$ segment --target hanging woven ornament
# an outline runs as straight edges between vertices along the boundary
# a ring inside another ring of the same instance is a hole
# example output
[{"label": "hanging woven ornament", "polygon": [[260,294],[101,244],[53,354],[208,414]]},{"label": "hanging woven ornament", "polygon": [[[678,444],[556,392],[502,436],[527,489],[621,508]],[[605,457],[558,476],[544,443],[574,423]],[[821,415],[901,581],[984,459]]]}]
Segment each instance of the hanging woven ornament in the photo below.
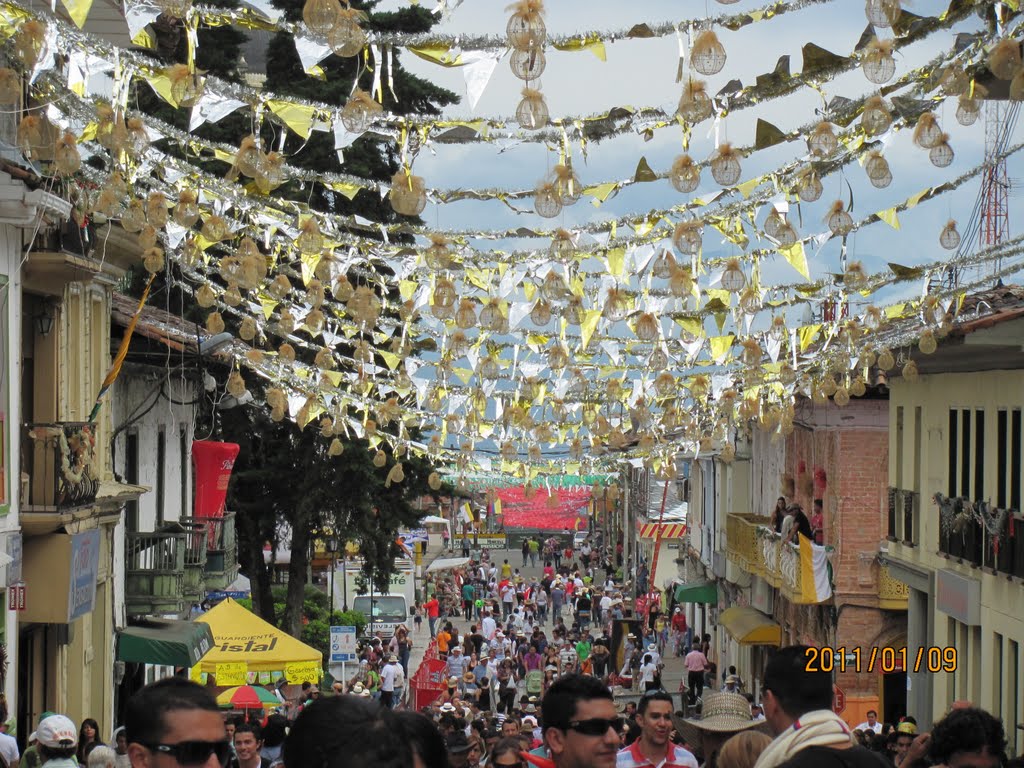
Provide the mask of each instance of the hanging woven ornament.
[{"label": "hanging woven ornament", "polygon": [[727,56],[724,47],[713,30],[708,29],[701,32],[694,42],[690,60],[692,68],[701,74],[708,76],[715,75],[724,68]]},{"label": "hanging woven ornament", "polygon": [[549,349],[547,361],[549,368],[553,371],[558,371],[564,369],[568,364],[569,359],[566,350],[559,344]]},{"label": "hanging woven ornament", "polygon": [[892,116],[884,99],[879,95],[869,97],[865,102],[861,118],[861,125],[869,136],[878,135],[888,130],[892,122]]},{"label": "hanging woven ornament", "polygon": [[805,202],[813,202],[819,199],[823,192],[823,186],[816,171],[809,167],[801,172],[797,180],[796,192],[800,199]]},{"label": "hanging woven ornament", "polygon": [[847,289],[854,291],[860,290],[867,285],[867,276],[861,261],[852,261],[847,266],[843,276],[843,282]]},{"label": "hanging woven ornament", "polygon": [[458,309],[455,315],[455,322],[458,328],[467,330],[475,327],[477,322],[476,307],[475,301],[469,298],[460,300]]},{"label": "hanging woven ornament", "polygon": [[426,203],[426,188],[423,178],[401,170],[392,177],[392,185],[389,197],[393,210],[400,215],[411,216],[417,216],[424,210]]},{"label": "hanging woven ornament", "polygon": [[786,248],[795,244],[798,240],[799,236],[792,223],[787,220],[780,229],[776,239],[777,239],[780,247]]},{"label": "hanging woven ornament", "polygon": [[300,227],[299,234],[296,239],[295,244],[300,252],[304,254],[318,254],[322,250],[324,242],[318,223],[314,218],[310,217],[303,221]]},{"label": "hanging woven ornament", "polygon": [[687,153],[676,157],[670,170],[669,178],[672,185],[679,193],[689,193],[696,189],[700,181],[700,168]]},{"label": "hanging woven ornament", "polygon": [[510,68],[515,77],[528,82],[537,80],[545,70],[546,64],[545,55],[542,48],[532,48],[528,50],[513,50],[510,59]]},{"label": "hanging woven ornament", "polygon": [[553,167],[553,180],[560,197],[563,206],[567,207],[572,205],[580,199],[582,192],[582,186],[571,165],[563,164],[559,164]]},{"label": "hanging woven ornament", "polygon": [[811,154],[818,158],[828,157],[835,152],[838,146],[838,141],[836,137],[831,123],[827,121],[822,121],[816,126],[807,139],[808,148]]},{"label": "hanging woven ornament", "polygon": [[552,317],[552,313],[550,304],[546,300],[542,299],[536,302],[530,313],[531,321],[538,326],[546,326],[550,321]]},{"label": "hanging woven ornament", "polygon": [[829,213],[826,218],[826,222],[833,235],[842,236],[849,234],[853,227],[853,221],[851,216],[845,209],[844,204],[842,200],[837,200],[832,203]]},{"label": "hanging woven ornament", "polygon": [[30,72],[34,70],[44,49],[47,30],[45,23],[30,18],[19,26],[13,37],[14,54],[22,63],[26,71]]},{"label": "hanging woven ornament", "polygon": [[883,84],[889,81],[895,73],[896,64],[893,55],[893,40],[880,40],[875,36],[866,46],[862,59],[862,70],[869,81],[876,84]]},{"label": "hanging woven ornament", "polygon": [[334,54],[343,57],[350,57],[359,55],[367,43],[367,35],[360,22],[366,19],[366,14],[362,11],[350,8],[341,8],[333,25],[327,33],[327,42]]},{"label": "hanging woven ornament", "polygon": [[964,126],[971,126],[977,121],[980,114],[981,101],[987,94],[987,90],[975,83],[973,96],[971,93],[965,93],[958,97],[958,104],[955,116],[958,123]]},{"label": "hanging woven ornament", "polygon": [[949,143],[949,134],[942,133],[938,142],[929,151],[929,159],[932,164],[937,167],[947,167],[954,161],[954,152]]},{"label": "hanging woven ornament", "polygon": [[208,316],[206,322],[206,329],[210,334],[215,335],[223,332],[225,328],[225,323],[220,313],[215,311]]},{"label": "hanging woven ornament", "polygon": [[673,244],[680,253],[686,255],[693,255],[699,253],[702,245],[702,230],[703,224],[699,221],[684,221],[676,225],[672,239]]},{"label": "hanging woven ornament", "polygon": [[148,134],[141,119],[137,117],[133,117],[128,119],[125,126],[126,134],[126,148],[136,157],[141,156],[149,145],[150,141]]},{"label": "hanging woven ornament", "polygon": [[913,133],[913,141],[917,146],[928,149],[935,147],[942,139],[943,134],[938,124],[936,116],[933,112],[925,112],[919,117]]},{"label": "hanging woven ornament", "polygon": [[140,232],[138,238],[139,246],[144,250],[156,246],[159,242],[157,230],[152,225],[147,223]]},{"label": "hanging woven ornament", "polygon": [[284,183],[285,179],[284,156],[277,152],[268,152],[264,157],[254,179],[257,187],[261,193],[266,195]]},{"label": "hanging woven ornament", "polygon": [[684,87],[677,109],[678,115],[684,120],[690,123],[697,123],[711,116],[713,107],[712,101],[706,91],[706,83],[701,80],[689,79]]},{"label": "hanging woven ornament", "polygon": [[226,383],[226,389],[229,394],[236,398],[241,398],[246,391],[245,381],[238,370],[233,370],[229,376]]},{"label": "hanging woven ornament", "polygon": [[892,180],[892,176],[888,162],[882,154],[880,150],[873,150],[869,152],[864,165],[870,183],[877,188],[883,188],[888,187]]},{"label": "hanging woven ornament", "polygon": [[916,363],[913,359],[909,359],[905,364],[901,372],[903,378],[908,381],[912,382],[918,380],[919,371]]},{"label": "hanging woven ornament", "polygon": [[728,143],[722,143],[710,161],[712,175],[716,182],[723,186],[731,186],[739,180],[741,173],[741,169],[739,160],[740,154]]},{"label": "hanging woven ornament", "polygon": [[947,250],[954,250],[960,245],[961,237],[957,229],[957,222],[954,220],[949,220],[941,232],[939,240],[941,246]]},{"label": "hanging woven ornament", "polygon": [[341,7],[338,0],[306,0],[303,7],[302,16],[308,30],[314,35],[322,37],[327,35],[338,19],[341,12]]},{"label": "hanging woven ornament", "polygon": [[555,217],[562,211],[563,205],[561,194],[555,182],[551,181],[544,181],[536,187],[534,194],[534,205],[536,213],[542,217],[547,218],[551,218]]},{"label": "hanging woven ornament", "polygon": [[451,335],[448,341],[447,350],[450,355],[455,358],[461,358],[469,351],[469,341],[466,335],[460,329]]},{"label": "hanging woven ornament", "polygon": [[662,250],[654,259],[651,266],[651,273],[655,278],[664,280],[669,279],[677,267],[676,262],[670,251],[666,250]]},{"label": "hanging woven ornament", "polygon": [[457,299],[457,295],[453,281],[446,278],[439,278],[436,283],[432,296],[432,305],[436,315],[437,308],[453,308]]},{"label": "hanging woven ornament", "polygon": [[219,242],[231,236],[231,231],[228,223],[226,219],[218,215],[211,215],[206,218],[200,231],[201,235],[207,240],[211,242]]},{"label": "hanging woven ornament", "polygon": [[866,0],[865,11],[867,19],[871,25],[877,28],[888,28],[897,22],[901,13],[901,7],[900,0]]},{"label": "hanging woven ornament", "polygon": [[508,21],[506,29],[509,47],[515,50],[524,51],[529,49],[542,47],[546,39],[546,28],[543,18],[544,10],[542,0],[520,0],[506,9],[514,11]]},{"label": "hanging woven ornament", "polygon": [[170,83],[170,94],[173,101],[179,108],[188,108],[193,107],[203,94],[204,88],[203,80],[197,72],[189,70],[188,66],[184,64],[174,64],[164,72]]},{"label": "hanging woven ornament", "polygon": [[163,270],[165,264],[164,253],[163,249],[158,247],[153,247],[146,250],[143,254],[143,264],[148,273],[157,273]]},{"label": "hanging woven ornament", "polygon": [[53,167],[57,174],[63,176],[71,176],[81,168],[81,160],[75,136],[69,132],[65,132],[56,142],[54,152]]},{"label": "hanging woven ornament", "polygon": [[263,154],[260,148],[257,137],[253,135],[249,135],[242,139],[235,160],[234,167],[240,173],[251,178],[256,176],[263,161]]},{"label": "hanging woven ornament", "polygon": [[561,228],[556,230],[552,238],[552,242],[549,248],[549,255],[553,258],[562,261],[570,259],[575,255],[576,249],[571,233]]},{"label": "hanging woven ornament", "polygon": [[569,291],[564,279],[559,273],[552,269],[547,274],[542,282],[540,289],[541,294],[544,299],[550,302],[556,302],[562,300],[568,295]]},{"label": "hanging woven ornament", "polygon": [[562,316],[568,324],[575,325],[581,325],[583,318],[583,305],[581,297],[573,296],[567,304]]},{"label": "hanging woven ornament", "polygon": [[657,318],[653,313],[645,312],[640,315],[635,324],[634,331],[637,338],[643,341],[652,341],[658,337],[660,332],[660,326]]},{"label": "hanging woven ornament", "polygon": [[628,313],[629,309],[629,303],[627,294],[624,290],[616,288],[610,288],[608,292],[602,312],[603,317],[614,322],[620,321],[624,319]]},{"label": "hanging woven ornament", "polygon": [[121,217],[121,225],[124,230],[131,233],[140,232],[146,223],[145,209],[144,205],[140,200],[132,199],[126,207]]},{"label": "hanging woven ornament", "polygon": [[777,239],[780,229],[785,225],[785,221],[776,209],[772,207],[763,225],[763,229],[766,235],[772,238]]},{"label": "hanging woven ornament", "polygon": [[0,70],[0,104],[11,104],[16,103],[21,99],[22,93],[22,84],[20,75],[12,69],[7,67],[2,67]]},{"label": "hanging woven ornament", "polygon": [[1011,38],[1002,38],[989,53],[988,64],[989,69],[996,78],[1003,80],[1011,80],[1022,65],[1021,47],[1020,42]]},{"label": "hanging woven ornament", "polygon": [[285,307],[280,311],[276,325],[277,333],[282,336],[286,336],[290,335],[294,332],[296,325],[295,317],[289,308]]},{"label": "hanging woven ornament", "polygon": [[937,349],[937,342],[934,331],[930,329],[924,331],[919,340],[918,346],[920,351],[924,354],[929,355],[934,353]]},{"label": "hanging woven ornament", "polygon": [[727,260],[721,279],[722,288],[732,293],[738,293],[742,290],[746,283],[746,279],[739,261],[737,258],[731,258]]},{"label": "hanging woven ornament", "polygon": [[1011,100],[1018,101],[1024,100],[1024,68],[1020,68],[1014,76],[1009,85],[1009,97]]},{"label": "hanging woven ornament", "polygon": [[173,217],[175,222],[180,226],[187,228],[191,228],[198,220],[200,215],[200,211],[198,206],[196,193],[190,190],[184,190],[179,193],[177,204],[174,209]]},{"label": "hanging woven ornament", "polygon": [[17,140],[18,146],[26,156],[33,159],[37,158],[42,150],[45,142],[44,135],[45,118],[32,114],[27,114],[19,122],[17,130]]},{"label": "hanging woven ornament", "polygon": [[360,89],[356,89],[345,105],[340,114],[342,124],[349,133],[362,133],[369,129],[374,119],[383,113],[383,107],[375,101],[370,94]]},{"label": "hanging woven ornament", "polygon": [[167,223],[168,219],[168,210],[166,197],[161,191],[154,191],[149,194],[146,204],[146,216],[147,222],[155,228],[159,229],[164,227]]},{"label": "hanging woven ornament", "polygon": [[970,85],[971,79],[960,65],[956,64],[951,64],[943,70],[939,80],[939,85],[948,96],[959,96],[966,92]]},{"label": "hanging woven ornament", "polygon": [[665,370],[669,365],[669,361],[667,353],[658,345],[652,352],[647,361],[647,368],[652,371]]},{"label": "hanging woven ornament", "polygon": [[425,264],[430,269],[434,271],[441,271],[449,269],[452,265],[452,255],[449,247],[450,242],[445,236],[434,233],[428,236],[431,243],[423,252]]},{"label": "hanging woven ornament", "polygon": [[544,96],[540,90],[525,87],[522,92],[522,97],[516,110],[516,120],[523,130],[539,130],[547,125],[549,118],[549,111]]}]

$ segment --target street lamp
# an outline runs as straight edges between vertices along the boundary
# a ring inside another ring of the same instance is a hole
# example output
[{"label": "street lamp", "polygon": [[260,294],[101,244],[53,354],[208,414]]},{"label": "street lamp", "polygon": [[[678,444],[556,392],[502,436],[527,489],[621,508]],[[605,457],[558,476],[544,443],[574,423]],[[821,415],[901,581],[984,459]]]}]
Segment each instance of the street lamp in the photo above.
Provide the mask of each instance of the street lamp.
[{"label": "street lamp", "polygon": [[331,553],[330,597],[329,618],[328,625],[333,627],[335,606],[334,601],[334,589],[338,540],[335,536],[327,537],[326,544]]}]

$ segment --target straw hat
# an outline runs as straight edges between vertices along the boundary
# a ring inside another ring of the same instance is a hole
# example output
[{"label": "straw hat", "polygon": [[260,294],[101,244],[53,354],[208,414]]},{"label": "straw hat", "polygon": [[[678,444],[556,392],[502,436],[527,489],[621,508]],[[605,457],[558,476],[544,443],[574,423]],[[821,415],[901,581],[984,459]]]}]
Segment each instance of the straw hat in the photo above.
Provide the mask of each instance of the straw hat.
[{"label": "straw hat", "polygon": [[759,728],[767,733],[767,722],[752,720],[750,705],[744,696],[736,693],[720,692],[707,692],[703,698],[702,718],[674,719],[676,729],[688,743],[697,744],[701,743],[703,732],[720,733],[735,733],[752,728]]},{"label": "straw hat", "polygon": [[476,683],[476,675],[472,671],[468,671],[464,673],[462,678],[464,682],[469,683]]}]

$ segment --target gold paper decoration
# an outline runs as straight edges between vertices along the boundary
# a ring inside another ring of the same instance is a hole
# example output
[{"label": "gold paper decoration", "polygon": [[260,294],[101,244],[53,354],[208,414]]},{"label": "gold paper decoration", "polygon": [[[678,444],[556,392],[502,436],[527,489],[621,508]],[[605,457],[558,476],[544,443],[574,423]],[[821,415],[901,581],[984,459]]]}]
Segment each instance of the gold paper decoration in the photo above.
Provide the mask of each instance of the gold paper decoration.
[{"label": "gold paper decoration", "polygon": [[367,17],[364,12],[350,8],[344,8],[339,10],[336,20],[327,33],[327,42],[334,54],[343,57],[357,56],[363,49],[367,42],[367,35],[359,22]]},{"label": "gold paper decoration", "polygon": [[538,326],[545,326],[550,322],[552,315],[550,304],[546,300],[542,299],[537,301],[531,311],[530,316],[533,323]]},{"label": "gold paper decoration", "polygon": [[12,69],[5,67],[0,67],[0,104],[11,104],[19,102],[22,94],[22,85],[20,75]]},{"label": "gold paper decoration", "polygon": [[436,491],[440,489],[442,484],[441,477],[436,471],[431,473],[428,477],[428,484],[431,489]]},{"label": "gold paper decoration", "polygon": [[381,303],[374,291],[369,286],[358,286],[352,298],[347,305],[347,310],[356,322],[369,326],[376,324],[381,311]]},{"label": "gold paper decoration", "polygon": [[954,250],[960,245],[961,237],[957,229],[957,222],[954,220],[949,220],[940,234],[939,242],[942,247],[947,250]]},{"label": "gold paper decoration", "polygon": [[311,33],[321,37],[326,36],[338,19],[342,9],[337,0],[306,0],[302,12],[303,21]]},{"label": "gold paper decoration", "polygon": [[807,139],[808,148],[811,154],[819,158],[827,157],[836,151],[838,145],[838,141],[836,137],[831,123],[827,121],[822,121],[816,126]]},{"label": "gold paper decoration", "polygon": [[24,64],[26,71],[32,71],[36,66],[44,47],[47,30],[46,25],[40,21],[33,19],[28,19],[20,25],[14,35],[13,42],[15,56]]},{"label": "gold paper decoration", "polygon": [[327,347],[322,347],[317,353],[314,359],[314,365],[321,370],[333,370],[335,367],[335,360],[333,354]]},{"label": "gold paper decoration", "polygon": [[455,321],[457,326],[461,329],[469,329],[475,327],[477,319],[476,314],[476,303],[471,299],[462,299],[459,304],[459,307],[455,315]]},{"label": "gold paper decoration", "polygon": [[723,288],[732,293],[739,293],[747,283],[738,258],[729,258],[726,263],[725,269],[722,275],[721,282]]},{"label": "gold paper decoration", "polygon": [[534,206],[537,214],[545,218],[552,218],[556,216],[561,212],[563,205],[562,196],[555,182],[549,181],[544,181],[535,189],[534,196]]},{"label": "gold paper decoration", "polygon": [[741,173],[738,151],[734,149],[730,143],[722,143],[710,162],[712,175],[716,182],[723,186],[731,186],[739,180]]},{"label": "gold paper decoration", "polygon": [[335,437],[331,442],[328,451],[328,456],[335,457],[342,455],[344,451],[344,445],[339,438]]},{"label": "gold paper decoration", "polygon": [[320,333],[325,321],[324,313],[318,309],[313,309],[308,313],[303,322],[304,325],[311,335],[316,335]]},{"label": "gold paper decoration", "polygon": [[864,165],[869,180],[872,185],[877,188],[885,188],[892,182],[892,176],[888,162],[879,150],[872,150],[868,155]]},{"label": "gold paper decoration", "polygon": [[844,386],[838,386],[833,396],[833,400],[836,406],[841,407],[846,407],[850,401],[850,391]]},{"label": "gold paper decoration", "polygon": [[535,81],[542,75],[546,67],[546,58],[542,48],[537,47],[526,50],[513,50],[510,59],[510,67],[515,77],[525,81]]},{"label": "gold paper decoration", "polygon": [[121,217],[121,225],[124,230],[130,233],[140,232],[146,223],[146,214],[144,205],[140,200],[132,199],[127,206]]},{"label": "gold paper decoration", "polygon": [[614,322],[620,321],[625,318],[629,310],[629,306],[627,294],[624,290],[616,288],[610,288],[602,311],[602,316]]},{"label": "gold paper decoration", "polygon": [[919,118],[913,133],[913,140],[916,145],[923,148],[930,149],[939,144],[942,139],[943,134],[938,124],[935,114],[931,112],[925,112]]},{"label": "gold paper decoration", "polygon": [[186,228],[190,228],[198,221],[200,214],[196,194],[190,190],[184,190],[179,193],[179,198],[174,210],[173,216],[174,220],[178,225]]},{"label": "gold paper decoration", "polygon": [[143,255],[143,265],[147,272],[154,274],[163,270],[165,264],[164,253],[162,249],[158,247],[153,247],[146,250]]},{"label": "gold paper decoration", "polygon": [[780,246],[783,247],[788,247],[796,243],[799,238],[797,233],[791,222],[787,220],[778,231],[777,239]]},{"label": "gold paper decoration", "polygon": [[657,318],[653,313],[645,312],[640,315],[635,324],[635,333],[638,339],[645,341],[651,341],[657,338],[660,332],[660,327]]},{"label": "gold paper decoration", "polygon": [[320,252],[323,247],[323,237],[321,234],[319,226],[315,218],[309,217],[301,223],[299,234],[295,243],[301,253],[308,254],[315,254]]},{"label": "gold paper decoration", "polygon": [[807,168],[798,176],[796,191],[801,200],[805,202],[813,202],[819,199],[823,191],[823,186],[816,171],[812,168]]},{"label": "gold paper decoration", "polygon": [[953,162],[954,156],[953,150],[949,144],[949,135],[941,132],[939,140],[929,151],[929,159],[932,164],[937,167],[947,167]]},{"label": "gold paper decoration", "polygon": [[378,468],[383,468],[386,464],[387,458],[385,453],[381,450],[377,450],[374,455],[372,461],[373,465]]},{"label": "gold paper decoration", "polygon": [[901,13],[901,9],[900,0],[867,0],[865,8],[865,13],[868,20],[871,25],[877,28],[887,28],[895,24]]},{"label": "gold paper decoration", "polygon": [[558,164],[552,169],[553,180],[560,197],[563,206],[570,206],[579,200],[582,193],[582,186],[571,165],[563,164]]},{"label": "gold paper decoration", "polygon": [[424,179],[404,171],[400,171],[392,177],[392,185],[389,197],[392,207],[396,213],[408,216],[417,216],[424,210],[426,203],[426,189]]},{"label": "gold paper decoration", "polygon": [[203,308],[208,308],[213,306],[216,300],[216,295],[212,288],[209,284],[205,283],[195,292],[196,303]]},{"label": "gold paper decoration", "polygon": [[876,84],[883,84],[889,81],[895,73],[895,60],[892,53],[894,43],[890,40],[881,40],[874,36],[869,42],[862,57],[862,70],[869,81]]},{"label": "gold paper decoration", "polygon": [[228,238],[231,234],[228,222],[222,217],[218,215],[211,215],[204,220],[201,233],[204,238],[212,242],[218,242]]},{"label": "gold paper decoration", "polygon": [[450,268],[451,264],[451,252],[449,248],[450,241],[443,235],[433,233],[428,236],[431,243],[424,252],[424,260],[428,268],[435,271],[442,271]]},{"label": "gold paper decoration", "polygon": [[708,29],[701,32],[697,37],[694,43],[690,59],[692,67],[698,72],[706,76],[715,75],[724,68],[727,56],[724,47],[713,30]]},{"label": "gold paper decoration", "polygon": [[507,24],[506,30],[509,47],[518,51],[525,51],[543,46],[546,38],[546,26],[543,19],[544,8],[541,0],[520,0],[508,8],[514,11]]},{"label": "gold paper decoration", "polygon": [[702,223],[698,221],[687,221],[678,223],[674,229],[672,241],[675,247],[681,254],[692,255],[699,253],[702,242]]},{"label": "gold paper decoration", "polygon": [[387,476],[385,483],[385,488],[389,487],[393,484],[397,484],[404,481],[405,477],[402,463],[398,462],[392,467]]},{"label": "gold paper decoration", "polygon": [[684,120],[691,123],[697,123],[711,116],[713,107],[712,102],[706,91],[706,84],[703,80],[688,79],[678,104],[677,111],[680,117]]},{"label": "gold paper decoration", "polygon": [[169,79],[171,96],[179,108],[188,108],[194,106],[202,95],[204,89],[202,80],[196,72],[190,70],[186,64],[174,64],[165,71],[165,75]]},{"label": "gold paper decoration", "polygon": [[997,43],[989,54],[988,65],[989,69],[996,78],[1003,80],[1011,80],[1022,66],[1020,42],[1011,38],[1003,38]]},{"label": "gold paper decoration", "polygon": [[662,249],[652,262],[651,273],[654,277],[662,280],[669,279],[677,266],[675,260],[670,251]]},{"label": "gold paper decoration", "polygon": [[[345,105],[340,114],[342,124],[349,133],[362,133],[369,129],[375,118],[383,113],[383,107],[375,101],[369,93],[357,88]],[[400,172],[392,180],[393,187],[401,183],[408,184],[404,173]]]},{"label": "gold paper decoration", "polygon": [[845,210],[843,200],[837,200],[832,203],[826,221],[828,226],[833,235],[842,236],[849,234],[853,227],[853,220],[849,213]]},{"label": "gold paper decoration", "polygon": [[888,130],[892,122],[892,116],[882,96],[876,95],[868,98],[865,102],[861,118],[861,125],[869,136],[881,134]]},{"label": "gold paper decoration", "polygon": [[547,125],[549,118],[549,111],[543,95],[540,90],[525,87],[522,92],[522,97],[516,109],[516,120],[523,130],[539,130]]},{"label": "gold paper decoration", "polygon": [[687,153],[676,157],[668,176],[672,185],[679,193],[688,193],[694,191],[700,183],[700,168]]}]

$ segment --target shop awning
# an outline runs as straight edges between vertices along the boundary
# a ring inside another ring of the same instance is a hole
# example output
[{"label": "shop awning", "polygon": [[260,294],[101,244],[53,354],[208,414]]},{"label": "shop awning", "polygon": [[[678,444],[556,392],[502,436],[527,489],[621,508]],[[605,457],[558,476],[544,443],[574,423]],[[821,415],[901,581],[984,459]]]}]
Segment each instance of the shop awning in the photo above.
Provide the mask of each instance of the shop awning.
[{"label": "shop awning", "polygon": [[142,624],[127,627],[119,633],[116,658],[121,661],[164,665],[190,668],[199,662],[213,646],[214,638],[209,626],[203,623],[165,619],[151,619]]},{"label": "shop awning", "polygon": [[725,610],[720,614],[718,623],[740,644],[749,645],[773,645],[777,646],[781,644],[781,629],[780,625],[764,614],[752,608],[734,606]]},{"label": "shop awning", "polygon": [[674,590],[675,601],[679,603],[693,603],[716,604],[718,599],[717,586],[716,582],[712,581],[699,581],[687,583],[679,583],[675,585]]},{"label": "shop awning", "polygon": [[437,559],[427,567],[427,572],[434,572],[467,566],[471,558],[458,557],[460,558],[453,558]]}]

